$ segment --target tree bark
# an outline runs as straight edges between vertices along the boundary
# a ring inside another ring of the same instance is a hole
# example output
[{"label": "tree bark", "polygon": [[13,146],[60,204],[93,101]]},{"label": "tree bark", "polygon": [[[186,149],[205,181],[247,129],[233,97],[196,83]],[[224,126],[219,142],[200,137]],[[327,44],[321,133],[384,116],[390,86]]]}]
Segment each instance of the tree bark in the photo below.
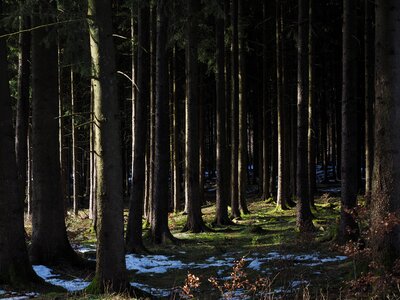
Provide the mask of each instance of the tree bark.
[{"label": "tree bark", "polygon": [[199,181],[199,117],[198,113],[199,105],[198,76],[198,43],[197,39],[198,33],[198,13],[200,9],[200,0],[188,0],[187,5],[188,12],[187,37],[187,87],[186,116],[185,138],[186,136],[185,159],[186,195],[187,206],[187,221],[183,231],[190,231],[196,233],[205,231],[207,229],[202,218],[201,205],[199,195],[200,190]]},{"label": "tree bark", "polygon": [[[224,18],[220,16],[216,16],[216,57],[217,61],[216,82],[216,97],[217,105],[216,120],[217,132],[216,159],[217,179],[216,202],[216,214],[214,224],[219,225],[228,225],[232,223],[228,215],[228,199],[225,181],[226,181],[227,171],[228,166],[227,161],[228,154],[226,140],[227,136],[226,129],[226,110],[225,87],[225,46],[224,42],[225,34],[224,36],[225,25]],[[222,11],[224,5],[223,1],[219,1],[219,6]]]},{"label": "tree bark", "polygon": [[356,93],[357,89],[356,78],[357,59],[356,54],[357,41],[356,36],[356,2],[345,0],[343,2],[344,15],[343,22],[343,70],[342,101],[342,147],[341,188],[342,198],[340,228],[340,240],[343,242],[350,240],[354,241],[358,238],[359,232],[358,226],[354,218],[353,211],[357,205],[357,185],[358,173],[357,152],[358,146],[357,135],[357,97]]},{"label": "tree bark", "polygon": [[[22,32],[19,36],[19,50],[20,48],[18,66],[18,94],[16,114],[15,139],[15,145],[16,159],[18,178],[18,199],[25,199],[27,192],[27,183],[28,175],[27,177],[28,157],[28,136],[30,103],[29,102],[30,98],[29,94],[30,82],[30,32]],[[30,18],[25,16],[20,16],[20,30],[27,29],[30,25]]]},{"label": "tree bark", "polygon": [[130,197],[130,204],[128,221],[126,235],[126,250],[129,252],[140,252],[145,251],[142,238],[142,222],[144,203],[145,179],[145,160],[147,136],[148,106],[150,99],[150,8],[147,1],[140,1],[138,12],[138,43],[137,66],[137,96],[134,103],[135,119],[132,127],[135,143],[133,144],[132,183]]},{"label": "tree bark", "polygon": [[[238,162],[238,195],[240,207],[243,214],[249,214],[246,197],[247,193],[248,169],[247,171],[248,161],[248,153],[247,144],[248,140],[247,131],[247,107],[246,92],[247,94],[246,85],[246,61],[244,29],[244,25],[241,21],[238,32],[239,36],[239,112],[238,116],[239,130]],[[244,5],[242,0],[238,0],[238,18],[243,19]]]},{"label": "tree bark", "polygon": [[79,203],[80,181],[80,173],[78,170],[78,150],[77,141],[78,137],[76,117],[76,112],[77,114],[76,108],[75,85],[74,87],[75,78],[73,69],[71,66],[70,77],[70,93],[71,99],[71,126],[72,148],[72,175],[73,195],[72,193],[73,199],[73,212],[77,217],[79,210]]},{"label": "tree bark", "polygon": [[374,96],[374,74],[375,70],[374,65],[374,24],[373,26],[375,3],[368,0],[364,0],[365,8],[364,43],[364,47],[365,63],[364,67],[365,77],[365,197],[367,206],[370,204],[372,188],[373,169],[374,151]]},{"label": "tree bark", "polygon": [[238,121],[239,99],[239,52],[238,29],[238,0],[232,0],[231,9],[232,44],[232,88],[231,111],[231,188],[231,218],[240,218],[238,186],[238,158],[239,128]]},{"label": "tree bark", "polygon": [[297,168],[296,172],[297,196],[297,226],[301,232],[308,232],[314,230],[314,226],[312,222],[312,218],[310,206],[308,163],[308,122],[309,118],[308,113],[308,31],[308,20],[309,0],[299,0],[298,5],[298,38],[297,43],[298,58],[297,81]]},{"label": "tree bark", "polygon": [[277,134],[278,146],[278,152],[277,156],[278,160],[278,181],[277,202],[277,206],[282,209],[287,209],[287,199],[289,196],[289,184],[288,180],[284,180],[288,177],[287,173],[288,169],[286,166],[287,162],[285,158],[288,143],[286,141],[288,138],[284,136],[288,133],[286,128],[286,123],[283,116],[286,112],[283,89],[283,68],[282,49],[283,51],[282,42],[282,4],[280,0],[277,0],[276,5],[276,57],[277,63],[276,67],[277,77],[277,124],[278,130]]},{"label": "tree bark", "polygon": [[168,198],[169,164],[169,109],[168,64],[167,45],[168,29],[167,0],[157,0],[157,41],[156,64],[156,86],[155,119],[155,151],[154,174],[154,193],[152,207],[151,235],[154,243],[158,244],[165,243],[168,239],[174,241],[175,239],[172,235],[168,227]]},{"label": "tree bark", "polygon": [[[68,261],[74,264],[81,261],[70,245],[67,236],[64,215],[64,204],[61,184],[58,121],[59,112],[58,97],[58,65],[57,42],[54,33],[50,35],[50,27],[38,29],[32,32],[32,121],[33,125],[32,132],[32,146],[33,176],[35,182],[33,186],[32,225],[32,242],[30,250],[31,262],[37,264],[55,264],[62,260]],[[32,21],[34,27],[47,22],[54,22],[49,15],[54,15],[55,9],[52,5],[41,0],[34,8],[36,12],[40,10],[40,16],[36,13]]]},{"label": "tree bark", "polygon": [[371,207],[372,205],[372,239],[371,243],[375,259],[388,271],[393,267],[395,262],[400,256],[400,245],[399,241],[400,229],[398,222],[385,226],[393,216],[399,217],[398,214],[400,207],[399,197],[400,193],[400,175],[399,171],[400,151],[400,133],[398,129],[400,125],[399,113],[400,109],[400,92],[399,88],[400,72],[400,2],[395,0],[380,0],[375,2],[376,6],[376,39],[375,43],[376,49],[375,64],[376,68],[375,91],[375,147],[373,185]]},{"label": "tree bark", "polygon": [[90,293],[119,292],[126,291],[130,287],[127,279],[125,261],[123,233],[124,229],[123,218],[123,195],[122,160],[120,130],[120,116],[117,92],[116,71],[113,40],[112,35],[111,1],[88,0],[88,17],[92,66],[92,82],[94,102],[94,151],[96,155],[96,195],[98,208],[96,276],[86,290]]},{"label": "tree bark", "polygon": [[[0,114],[0,215],[0,283],[17,287],[23,284],[35,281],[39,281],[30,264],[24,234],[24,204],[19,192],[19,180],[16,161],[12,114],[12,106],[10,94],[8,73],[6,39],[2,38],[0,42],[0,82],[0,103],[1,107]],[[0,35],[4,35],[4,29],[0,24]],[[2,1],[0,1],[0,13],[2,13]]]},{"label": "tree bark", "polygon": [[314,57],[313,20],[313,10],[314,0],[309,0],[309,15],[308,42],[308,131],[307,135],[308,143],[308,183],[309,185],[308,190],[310,201],[311,206],[315,208],[314,199],[314,195],[316,191],[316,163],[315,152],[316,135],[315,116],[314,83]]}]

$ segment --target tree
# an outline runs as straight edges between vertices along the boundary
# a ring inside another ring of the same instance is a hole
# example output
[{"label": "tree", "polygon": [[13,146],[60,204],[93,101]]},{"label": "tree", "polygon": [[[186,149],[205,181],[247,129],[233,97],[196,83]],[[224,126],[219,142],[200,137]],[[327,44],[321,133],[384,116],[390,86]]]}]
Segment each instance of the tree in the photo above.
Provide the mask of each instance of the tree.
[{"label": "tree", "polygon": [[277,155],[278,163],[278,181],[277,202],[277,206],[283,209],[287,209],[287,201],[289,194],[288,170],[287,165],[288,161],[287,158],[288,146],[287,139],[289,138],[284,136],[289,134],[288,133],[287,123],[284,117],[286,104],[285,103],[283,87],[284,87],[283,68],[283,62],[282,29],[283,25],[282,4],[280,0],[276,0],[276,50],[277,94],[277,123],[278,131],[277,129],[278,151]]},{"label": "tree", "polygon": [[199,109],[198,70],[198,17],[197,15],[200,9],[200,0],[188,0],[187,5],[188,14],[187,29],[187,86],[186,115],[186,119],[185,136],[186,140],[185,153],[185,175],[186,187],[187,217],[187,221],[184,227],[184,231],[203,232],[207,229],[202,218],[200,198],[199,173],[200,162],[199,159],[199,117],[198,113]]},{"label": "tree", "polygon": [[88,18],[92,64],[92,82],[94,109],[94,151],[96,155],[96,197],[98,214],[97,229],[97,254],[95,278],[87,289],[90,293],[117,292],[124,291],[129,288],[126,271],[123,233],[124,229],[123,218],[122,163],[120,133],[120,115],[117,94],[117,89],[115,59],[112,31],[111,2],[99,0],[88,0]]},{"label": "tree", "polygon": [[129,215],[126,236],[126,246],[128,252],[142,252],[144,249],[142,238],[142,223],[144,200],[145,178],[145,161],[147,134],[147,129],[148,111],[147,107],[150,101],[150,8],[147,1],[140,1],[138,12],[138,43],[137,66],[137,87],[138,85],[137,97],[134,103],[134,108],[135,116],[132,127],[134,134],[132,173],[132,183],[130,197],[130,202]]},{"label": "tree", "polygon": [[240,218],[238,187],[238,158],[239,128],[238,124],[239,96],[239,52],[238,29],[238,0],[232,0],[231,9],[232,44],[231,46],[232,50],[231,54],[232,64],[231,62],[232,73],[231,71],[232,78],[231,85],[232,85],[231,108],[231,186],[231,214],[232,218]]},{"label": "tree", "polygon": [[170,232],[168,225],[168,197],[169,163],[169,99],[168,76],[167,42],[168,30],[168,23],[167,0],[157,0],[157,41],[156,64],[156,87],[155,110],[155,151],[154,174],[154,189],[151,218],[151,231],[153,242],[157,244],[165,243],[168,239],[174,241],[175,239]]},{"label": "tree", "polygon": [[[30,264],[24,234],[24,210],[23,199],[18,191],[18,177],[17,172],[16,157],[14,149],[15,145],[12,120],[12,106],[10,94],[8,73],[6,39],[0,38],[0,79],[0,103],[1,107],[0,114],[0,212],[0,283],[15,286],[35,281],[39,281]],[[0,35],[4,35],[4,29],[0,25]],[[0,14],[2,10],[3,1],[0,1]]]},{"label": "tree", "polygon": [[298,13],[298,36],[297,47],[298,51],[297,84],[297,169],[296,173],[297,193],[297,225],[300,231],[311,231],[314,229],[311,212],[310,205],[308,165],[308,123],[308,19],[309,0],[299,0]]},{"label": "tree", "polygon": [[[32,32],[32,145],[33,177],[35,181],[33,188],[32,219],[32,241],[30,249],[31,261],[36,264],[54,264],[60,261],[65,260],[75,264],[81,264],[81,260],[73,250],[68,240],[64,217],[64,206],[61,182],[58,125],[58,61],[56,32],[49,27],[42,27]],[[32,18],[32,26],[38,26],[54,21],[55,8],[52,3],[44,1],[38,1],[34,7],[34,14]]]},{"label": "tree", "polygon": [[247,143],[248,139],[247,134],[247,101],[246,92],[247,94],[246,85],[246,63],[245,36],[243,20],[244,10],[244,4],[242,0],[238,0],[238,17],[240,17],[242,22],[239,27],[238,38],[239,36],[239,91],[238,89],[239,96],[238,125],[239,134],[238,147],[238,195],[240,207],[244,214],[249,214],[250,212],[247,207],[246,197],[247,187],[247,158],[248,154],[247,147]]},{"label": "tree", "polygon": [[398,242],[399,228],[398,224],[383,227],[385,223],[397,216],[400,208],[400,176],[399,172],[400,152],[400,133],[398,129],[400,125],[399,111],[400,107],[399,83],[400,77],[400,62],[399,57],[400,53],[399,36],[400,2],[393,0],[378,0],[376,4],[376,49],[375,64],[376,68],[375,89],[376,94],[375,99],[375,149],[372,200],[372,246],[375,257],[387,270],[391,268],[400,255],[400,246]]},{"label": "tree", "polygon": [[374,71],[375,73],[374,64],[374,31],[373,24],[375,3],[368,0],[364,0],[365,15],[364,34],[364,59],[365,63],[364,67],[365,77],[365,119],[365,195],[367,204],[369,204],[372,190],[373,169],[374,151],[374,129],[373,125],[374,121]]},{"label": "tree", "polygon": [[[26,194],[27,181],[28,153],[28,139],[29,117],[29,112],[30,106],[29,99],[30,77],[30,41],[31,37],[30,32],[22,32],[19,36],[19,46],[20,50],[19,54],[18,71],[18,94],[16,120],[15,147],[17,167],[19,182],[19,198],[24,198]],[[20,30],[23,30],[29,27],[30,18],[26,16],[20,16]]]},{"label": "tree", "polygon": [[314,196],[316,189],[316,175],[315,152],[316,131],[315,120],[315,108],[314,85],[314,53],[313,24],[313,12],[314,0],[309,0],[309,16],[308,41],[308,101],[308,131],[307,135],[308,141],[308,183],[309,185],[308,190],[311,206],[315,208],[314,200]]},{"label": "tree", "polygon": [[356,15],[356,2],[345,0],[343,2],[343,58],[342,111],[342,147],[341,188],[342,198],[340,226],[340,237],[341,241],[356,240],[359,234],[358,226],[354,218],[353,211],[357,205],[357,191],[358,167],[357,158],[357,127],[357,95],[356,74],[357,62]]},{"label": "tree", "polygon": [[228,199],[226,182],[227,170],[228,166],[227,161],[228,156],[226,138],[227,140],[226,125],[226,110],[225,87],[225,50],[224,35],[225,25],[222,8],[224,4],[222,1],[219,1],[219,8],[221,11],[217,11],[216,22],[216,56],[217,60],[216,83],[216,92],[217,110],[216,115],[217,137],[217,154],[216,158],[217,178],[216,205],[216,215],[214,223],[218,225],[228,225],[232,223],[228,215]]}]

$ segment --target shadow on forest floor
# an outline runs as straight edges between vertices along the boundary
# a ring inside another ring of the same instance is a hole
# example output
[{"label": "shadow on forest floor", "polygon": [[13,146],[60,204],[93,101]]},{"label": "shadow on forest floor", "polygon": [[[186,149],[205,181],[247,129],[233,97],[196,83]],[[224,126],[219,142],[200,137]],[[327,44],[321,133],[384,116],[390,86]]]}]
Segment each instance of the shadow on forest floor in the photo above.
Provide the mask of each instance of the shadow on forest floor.
[{"label": "shadow on forest floor", "polygon": [[[212,287],[208,280],[212,276],[223,285],[232,280],[232,269],[235,265],[235,261],[242,259],[242,267],[248,281],[255,281],[259,278],[269,278],[271,283],[269,287],[269,298],[290,298],[305,292],[315,295],[338,295],[344,287],[342,281],[356,277],[356,273],[354,261],[337,252],[332,241],[335,237],[337,219],[339,214],[339,199],[325,194],[316,200],[317,211],[313,212],[315,217],[314,224],[318,230],[315,234],[304,236],[297,231],[295,226],[296,222],[295,209],[282,211],[275,208],[275,204],[252,197],[249,201],[249,208],[252,213],[248,215],[243,215],[241,220],[234,220],[239,226],[230,226],[218,228],[213,232],[194,234],[181,232],[187,216],[180,214],[170,214],[169,219],[170,228],[175,237],[185,241],[179,245],[169,244],[155,247],[146,239],[146,246],[154,254],[145,256],[139,255],[126,255],[126,263],[134,286],[166,299],[179,297],[175,292],[184,285],[189,272],[199,278],[200,286],[193,291],[201,299],[221,299],[221,291]],[[81,211],[79,217],[68,216],[68,226],[69,236],[77,251],[89,259],[95,259],[95,236],[85,211]],[[71,292],[84,288],[91,279],[91,275],[85,277],[75,270],[67,270],[62,267],[51,269],[41,266],[35,266],[35,271],[49,282],[62,286]],[[212,224],[216,207],[208,202],[203,209],[203,218],[207,224]],[[0,298],[13,295],[0,291]],[[67,297],[66,295],[57,295],[59,299]],[[30,297],[47,297],[32,294]],[[246,299],[258,298],[254,296]],[[27,233],[31,232],[28,226]]]}]

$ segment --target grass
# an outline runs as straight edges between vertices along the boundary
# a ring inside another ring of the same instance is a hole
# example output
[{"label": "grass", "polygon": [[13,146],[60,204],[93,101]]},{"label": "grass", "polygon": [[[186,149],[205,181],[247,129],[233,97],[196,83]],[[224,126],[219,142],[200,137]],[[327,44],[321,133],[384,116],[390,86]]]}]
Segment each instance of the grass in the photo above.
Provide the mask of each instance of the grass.
[{"label": "grass", "polygon": [[[242,220],[235,220],[236,225],[218,228],[211,232],[196,234],[180,232],[186,221],[186,216],[180,213],[170,213],[169,218],[169,224],[173,235],[182,241],[178,245],[170,244],[159,246],[152,245],[149,239],[145,239],[145,245],[152,253],[157,254],[172,255],[174,260],[179,260],[185,263],[203,263],[210,257],[221,257],[226,254],[237,259],[251,255],[255,253],[264,254],[274,251],[290,254],[320,253],[320,255],[330,256],[338,254],[332,241],[336,236],[336,231],[340,207],[340,199],[322,195],[316,202],[316,207],[314,223],[318,231],[314,234],[305,236],[297,231],[295,209],[287,210],[277,210],[275,204],[270,201],[263,201],[254,197],[250,199],[248,204],[251,214],[242,216]],[[353,260],[328,263],[313,267],[306,267],[293,260],[288,259],[269,261],[267,268],[272,271],[267,275],[273,279],[272,288],[285,287],[295,280],[303,280],[308,282],[307,286],[297,291],[293,291],[292,297],[304,298],[304,292],[312,298],[321,298],[316,295],[340,295],[346,288],[344,282],[358,276]],[[134,271],[128,272],[132,281],[143,283],[154,287],[167,289],[178,286],[183,286],[188,275],[188,270],[175,270],[162,274],[138,274]],[[82,245],[95,243],[95,235],[86,211],[82,210],[78,216],[67,214],[67,225],[69,237],[72,243]],[[210,268],[189,270],[202,282],[196,293],[201,299],[217,299],[219,294],[218,289],[213,289],[207,279],[217,276],[218,267]],[[210,226],[214,218],[215,206],[209,203],[202,209],[204,221]],[[261,276],[267,276],[257,271],[248,269],[244,266],[249,280],[255,280]],[[98,299],[120,299],[115,295],[107,295]],[[44,294],[45,299],[54,298],[51,294]],[[67,296],[58,294],[56,298],[61,299]],[[89,295],[79,297],[93,299]],[[28,222],[27,231],[30,235],[30,227]],[[226,271],[223,276],[230,275]],[[68,296],[74,299],[78,296]]]}]

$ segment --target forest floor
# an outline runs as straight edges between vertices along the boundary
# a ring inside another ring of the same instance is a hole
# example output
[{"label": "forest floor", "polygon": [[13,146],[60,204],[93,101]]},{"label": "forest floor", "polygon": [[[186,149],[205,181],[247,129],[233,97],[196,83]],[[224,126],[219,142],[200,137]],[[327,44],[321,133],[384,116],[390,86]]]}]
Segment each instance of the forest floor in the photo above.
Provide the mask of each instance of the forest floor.
[{"label": "forest floor", "polygon": [[[295,209],[285,210],[277,210],[273,202],[260,200],[255,197],[249,198],[249,207],[251,214],[243,216],[242,220],[235,220],[236,225],[219,228],[213,228],[213,232],[194,234],[181,232],[187,216],[180,214],[170,214],[169,222],[173,235],[182,242],[154,247],[146,237],[146,247],[151,251],[151,255],[127,255],[126,260],[132,285],[148,292],[154,296],[166,299],[181,299],[191,294],[200,299],[256,299],[295,299],[347,299],[350,295],[355,296],[352,284],[363,273],[368,262],[364,261],[362,255],[346,256],[334,242],[335,238],[340,207],[340,199],[323,193],[316,201],[316,207],[314,223],[317,229],[316,233],[305,236],[300,234],[296,229]],[[35,271],[48,282],[64,287],[69,293],[60,294],[48,293],[13,293],[0,290],[0,298],[11,298],[18,300],[30,298],[57,299],[95,298],[88,295],[80,295],[71,293],[85,288],[92,276],[91,272],[70,269],[63,266],[51,269],[44,266],[34,266]],[[68,215],[67,224],[70,239],[75,249],[88,259],[95,259],[95,235],[86,211],[81,211],[79,217]],[[203,207],[203,219],[210,225],[214,218],[215,206],[211,203]],[[29,236],[31,230],[28,226],[27,231]]]}]

